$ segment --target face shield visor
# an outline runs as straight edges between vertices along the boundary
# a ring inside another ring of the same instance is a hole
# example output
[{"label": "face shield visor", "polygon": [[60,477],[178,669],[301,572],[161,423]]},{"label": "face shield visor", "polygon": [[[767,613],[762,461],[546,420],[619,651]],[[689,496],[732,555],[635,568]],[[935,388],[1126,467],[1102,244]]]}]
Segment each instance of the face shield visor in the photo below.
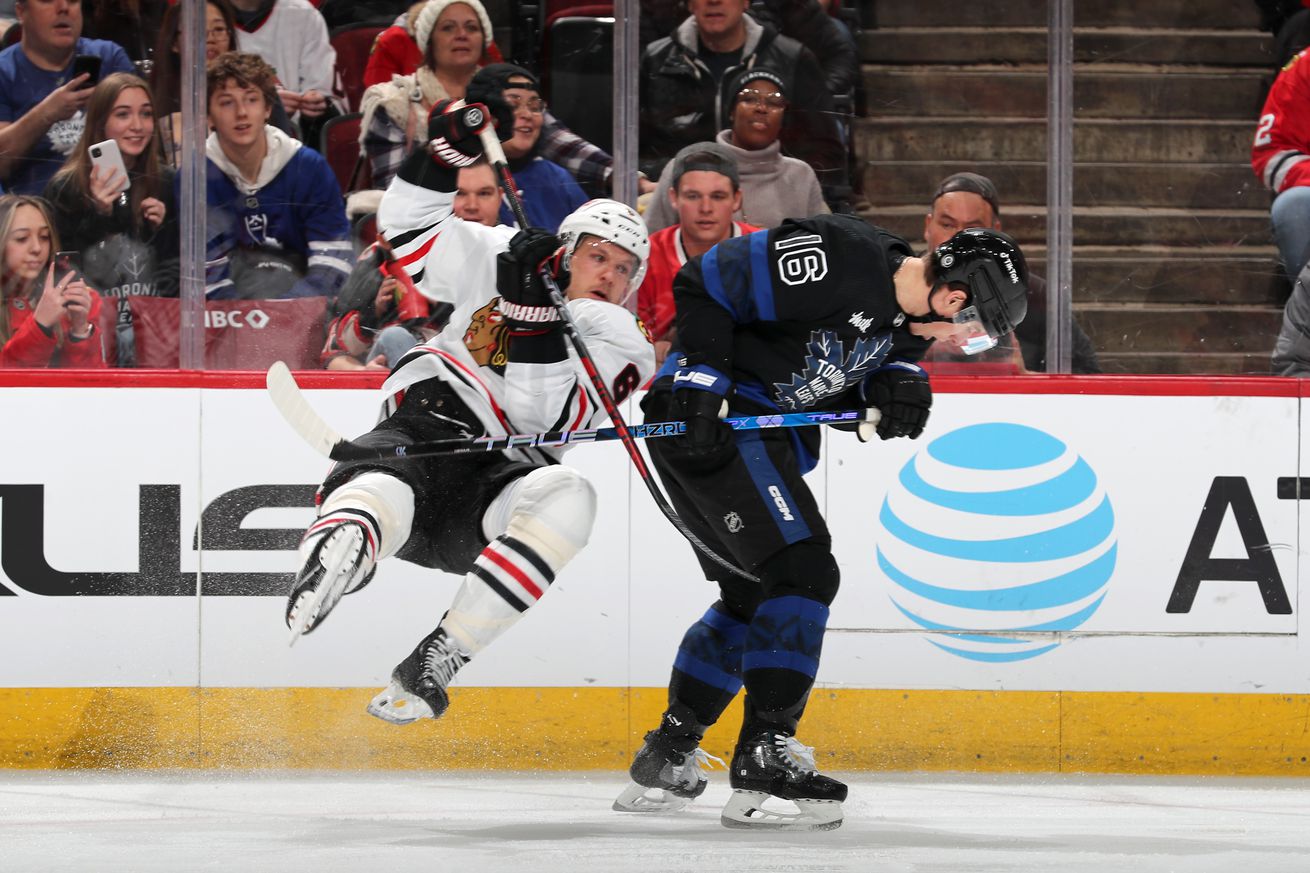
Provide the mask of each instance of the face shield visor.
[{"label": "face shield visor", "polygon": [[953,338],[962,353],[970,356],[980,354],[996,347],[1000,337],[993,336],[986,327],[976,306],[970,305],[957,313],[950,321],[957,327]]}]

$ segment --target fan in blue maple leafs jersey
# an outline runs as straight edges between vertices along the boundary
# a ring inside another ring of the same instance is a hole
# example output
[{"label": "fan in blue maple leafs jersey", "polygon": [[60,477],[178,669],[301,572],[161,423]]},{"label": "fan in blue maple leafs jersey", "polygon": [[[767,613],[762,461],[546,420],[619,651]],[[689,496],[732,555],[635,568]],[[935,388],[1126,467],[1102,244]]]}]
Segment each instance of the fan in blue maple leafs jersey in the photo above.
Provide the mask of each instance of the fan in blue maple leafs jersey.
[{"label": "fan in blue maple leafs jersey", "polygon": [[[719,587],[719,598],[687,632],[675,658],[667,708],[657,729],[648,733],[630,769],[633,781],[614,804],[620,810],[677,809],[704,790],[702,738],[744,684],[747,692],[742,728],[730,769],[732,796],[721,817],[726,826],[825,829],[839,826],[846,785],[816,772],[812,752],[794,739],[816,673],[829,612],[840,581],[825,520],[802,475],[816,464],[820,441],[815,428],[732,431],[722,416],[866,407],[878,410],[877,420],[855,425],[860,439],[920,436],[933,400],[927,376],[916,363],[934,339],[947,339],[971,354],[989,349],[1026,315],[1027,269],[1019,246],[1001,232],[985,229],[964,230],[926,256],[914,257],[907,241],[849,215],[822,215],[725,241],[683,267],[674,281],[676,343],[643,404],[647,422],[686,421],[686,436],[652,443],[649,450],[671,502],[693,533],[743,572],[735,574],[697,553],[704,573]],[[762,802],[771,796],[796,802],[796,812],[765,810]]]}]

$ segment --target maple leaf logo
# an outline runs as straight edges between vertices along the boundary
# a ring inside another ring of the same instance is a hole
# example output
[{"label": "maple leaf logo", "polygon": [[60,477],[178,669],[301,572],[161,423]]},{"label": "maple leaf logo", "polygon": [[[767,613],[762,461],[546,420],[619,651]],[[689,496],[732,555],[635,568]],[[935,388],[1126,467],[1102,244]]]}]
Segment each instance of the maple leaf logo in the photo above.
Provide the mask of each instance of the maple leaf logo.
[{"label": "maple leaf logo", "polygon": [[825,399],[844,392],[856,384],[866,373],[880,365],[890,350],[892,344],[890,332],[857,339],[849,355],[845,353],[844,344],[833,330],[814,330],[808,344],[804,370],[787,383],[774,383],[775,399],[781,409],[795,411],[813,406]]}]

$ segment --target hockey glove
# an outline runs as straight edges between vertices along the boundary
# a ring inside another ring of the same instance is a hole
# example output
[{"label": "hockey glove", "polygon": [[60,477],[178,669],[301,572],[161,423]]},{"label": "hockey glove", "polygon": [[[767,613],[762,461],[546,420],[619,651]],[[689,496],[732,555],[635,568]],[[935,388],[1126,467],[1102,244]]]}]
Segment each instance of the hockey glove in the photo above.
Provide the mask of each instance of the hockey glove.
[{"label": "hockey glove", "polygon": [[883,440],[899,437],[917,438],[922,434],[932,403],[932,393],[927,374],[918,365],[903,361],[892,361],[867,376],[862,384],[862,393],[866,404],[879,410],[881,416],[877,424],[861,423],[857,431],[860,441],[870,441],[875,433]]},{"label": "hockey glove", "polygon": [[456,187],[456,175],[458,168],[474,163],[483,153],[479,132],[490,122],[486,106],[475,104],[451,110],[452,101],[440,101],[430,110],[427,127],[427,139],[416,146],[400,165],[397,175],[408,182],[432,190],[453,192]]},{"label": "hockey glove", "polygon": [[713,392],[695,389],[674,390],[672,411],[674,418],[686,422],[686,433],[679,439],[685,457],[702,460],[713,458],[723,453],[733,445],[733,433],[731,428],[722,421],[728,410],[727,400]]},{"label": "hockey glove", "polygon": [[506,322],[511,339],[509,353],[512,360],[528,363],[546,363],[564,360],[567,356],[560,315],[551,299],[541,275],[544,271],[556,279],[560,274],[559,265],[563,250],[557,236],[539,228],[529,228],[516,234],[512,239],[508,250],[497,256],[497,289],[501,297],[499,309]]}]

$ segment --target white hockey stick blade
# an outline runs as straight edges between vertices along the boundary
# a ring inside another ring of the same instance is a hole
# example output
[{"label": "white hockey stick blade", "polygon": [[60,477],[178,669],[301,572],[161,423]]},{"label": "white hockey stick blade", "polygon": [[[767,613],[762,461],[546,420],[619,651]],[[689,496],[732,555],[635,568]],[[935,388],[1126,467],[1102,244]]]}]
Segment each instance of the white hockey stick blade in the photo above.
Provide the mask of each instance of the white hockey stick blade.
[{"label": "white hockey stick blade", "polygon": [[623,812],[650,813],[669,813],[681,811],[691,803],[691,799],[677,796],[665,790],[648,788],[632,780],[611,805],[613,810]]},{"label": "white hockey stick blade", "polygon": [[270,366],[266,375],[266,386],[271,399],[281,415],[302,439],[318,452],[329,457],[334,446],[343,441],[342,437],[321,418],[310,405],[286,364],[280,360]]},{"label": "white hockey stick blade", "polygon": [[841,826],[843,818],[841,801],[809,800],[792,800],[799,811],[794,813],[777,812],[763,808],[763,804],[771,796],[764,792],[735,789],[723,810],[721,820],[722,826],[733,829],[783,830],[797,830],[814,831],[835,829]]}]

